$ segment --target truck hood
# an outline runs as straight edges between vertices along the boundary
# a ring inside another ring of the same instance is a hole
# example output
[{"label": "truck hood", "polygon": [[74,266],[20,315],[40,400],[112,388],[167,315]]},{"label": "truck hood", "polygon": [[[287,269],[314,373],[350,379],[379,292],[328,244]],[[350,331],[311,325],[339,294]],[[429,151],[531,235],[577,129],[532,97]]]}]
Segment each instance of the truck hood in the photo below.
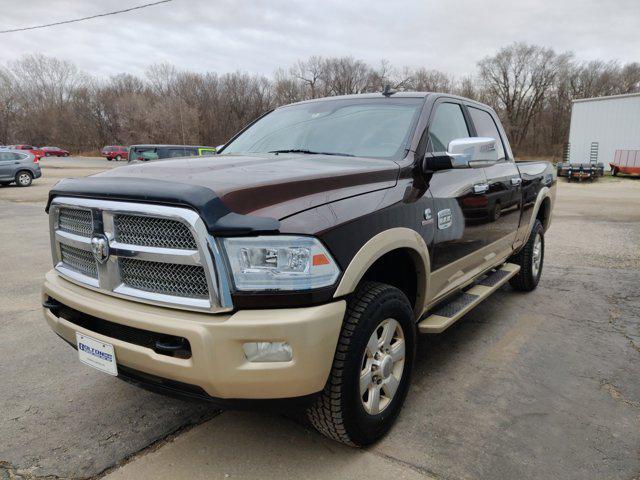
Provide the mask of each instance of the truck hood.
[{"label": "truck hood", "polygon": [[390,160],[322,155],[288,154],[255,156],[231,155],[186,158],[134,164],[103,172],[92,177],[62,180],[49,193],[49,204],[55,196],[70,196],[191,206],[199,212],[210,232],[223,235],[278,231],[279,220],[308,209],[345,198],[392,187],[396,184],[400,166]]},{"label": "truck hood", "polygon": [[212,190],[231,211],[245,215],[265,216],[280,219],[310,208],[344,198],[394,186],[397,180],[399,167],[396,163],[388,160],[320,155],[273,154],[261,156],[227,155],[138,163],[104,172],[94,176],[101,178],[119,177],[163,180],[204,187]]}]

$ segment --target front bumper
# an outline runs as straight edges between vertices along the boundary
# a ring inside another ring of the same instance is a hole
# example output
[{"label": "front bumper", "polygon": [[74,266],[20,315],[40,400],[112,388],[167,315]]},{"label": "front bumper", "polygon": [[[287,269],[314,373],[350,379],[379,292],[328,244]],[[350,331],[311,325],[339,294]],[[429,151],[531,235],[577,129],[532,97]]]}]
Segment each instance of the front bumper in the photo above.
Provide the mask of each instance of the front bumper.
[{"label": "front bumper", "polygon": [[[80,332],[113,345],[118,365],[132,370],[198,387],[212,397],[224,399],[278,399],[306,396],[322,390],[329,375],[346,307],[343,300],[315,307],[288,309],[247,310],[225,315],[191,312],[147,305],[108,296],[74,284],[62,278],[53,270],[46,275],[43,291],[43,300],[48,297],[82,313],[117,324],[166,335],[185,337],[191,346],[191,358],[179,358],[157,353],[152,349],[97,333],[75,324],[44,308],[44,315],[50,327],[67,342],[75,345],[75,332]],[[245,358],[242,346],[244,342],[287,341],[293,350],[293,360],[286,362],[268,362],[252,363]]]}]

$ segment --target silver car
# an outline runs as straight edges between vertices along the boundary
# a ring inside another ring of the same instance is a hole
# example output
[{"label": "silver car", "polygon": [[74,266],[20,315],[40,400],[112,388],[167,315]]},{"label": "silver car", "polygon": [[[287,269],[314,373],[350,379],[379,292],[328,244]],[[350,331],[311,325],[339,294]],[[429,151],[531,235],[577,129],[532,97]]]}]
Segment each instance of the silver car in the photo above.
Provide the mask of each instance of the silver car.
[{"label": "silver car", "polygon": [[25,187],[30,186],[33,180],[41,177],[42,174],[38,159],[32,154],[23,150],[16,150],[0,148],[0,186],[5,186],[14,183],[20,187]]}]

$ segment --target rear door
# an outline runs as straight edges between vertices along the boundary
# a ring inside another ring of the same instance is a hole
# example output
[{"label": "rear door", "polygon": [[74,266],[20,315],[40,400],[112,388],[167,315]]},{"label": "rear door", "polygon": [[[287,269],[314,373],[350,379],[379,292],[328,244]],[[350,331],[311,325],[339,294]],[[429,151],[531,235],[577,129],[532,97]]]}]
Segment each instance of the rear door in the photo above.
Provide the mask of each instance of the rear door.
[{"label": "rear door", "polygon": [[15,175],[17,172],[20,162],[21,155],[17,153],[11,152],[0,152],[0,180],[4,181],[13,180]]},{"label": "rear door", "polygon": [[522,194],[520,173],[514,161],[505,137],[498,127],[499,121],[493,112],[487,109],[483,109],[475,105],[468,105],[468,110],[478,136],[495,138],[499,161],[496,165],[485,168],[484,172],[489,186],[487,197],[489,202],[487,215],[488,227],[486,231],[487,237],[486,241],[491,251],[489,255],[500,256],[510,253],[515,239],[520,220]]},{"label": "rear door", "polygon": [[14,169],[14,163],[17,163],[13,158],[12,153],[8,152],[0,152],[0,180],[7,180],[12,179],[12,173]]},{"label": "rear door", "polygon": [[[430,246],[432,275],[429,290],[430,299],[439,298],[477,274],[485,260],[476,252],[486,246],[487,232],[487,200],[486,193],[483,189],[487,183],[483,168],[460,168],[434,172],[429,184],[429,189],[434,201],[434,210],[432,214],[435,227],[434,243]],[[473,136],[470,121],[464,110],[463,105],[456,99],[443,98],[437,101],[429,121],[427,152],[441,152],[446,151],[451,140]]]}]

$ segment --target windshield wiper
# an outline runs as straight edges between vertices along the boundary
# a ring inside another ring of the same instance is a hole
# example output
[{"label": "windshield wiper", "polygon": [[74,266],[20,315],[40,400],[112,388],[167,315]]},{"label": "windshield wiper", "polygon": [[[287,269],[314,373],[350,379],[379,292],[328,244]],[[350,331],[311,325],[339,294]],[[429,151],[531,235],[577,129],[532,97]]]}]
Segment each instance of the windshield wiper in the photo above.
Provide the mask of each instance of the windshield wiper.
[{"label": "windshield wiper", "polygon": [[276,150],[267,152],[276,154],[283,153],[299,153],[315,155],[323,155],[344,156],[353,157],[356,155],[351,154],[336,152],[323,152],[313,151],[305,149],[284,149],[280,150]]}]

